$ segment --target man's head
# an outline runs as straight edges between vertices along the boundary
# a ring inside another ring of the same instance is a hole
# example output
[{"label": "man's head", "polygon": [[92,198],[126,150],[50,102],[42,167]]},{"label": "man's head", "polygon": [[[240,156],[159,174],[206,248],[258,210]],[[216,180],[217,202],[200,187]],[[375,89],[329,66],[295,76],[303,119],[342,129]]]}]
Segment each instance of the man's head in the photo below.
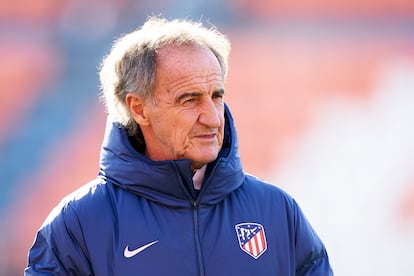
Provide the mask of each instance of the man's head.
[{"label": "man's head", "polygon": [[146,153],[152,160],[180,159],[187,158],[191,160],[193,167],[197,168],[215,159],[222,145],[224,133],[224,105],[223,101],[224,83],[227,71],[227,59],[230,48],[228,40],[214,29],[206,29],[199,23],[181,20],[168,21],[164,19],[152,17],[139,29],[117,40],[110,54],[104,59],[100,73],[103,95],[109,114],[113,119],[126,127],[131,135],[142,132],[146,146]]}]

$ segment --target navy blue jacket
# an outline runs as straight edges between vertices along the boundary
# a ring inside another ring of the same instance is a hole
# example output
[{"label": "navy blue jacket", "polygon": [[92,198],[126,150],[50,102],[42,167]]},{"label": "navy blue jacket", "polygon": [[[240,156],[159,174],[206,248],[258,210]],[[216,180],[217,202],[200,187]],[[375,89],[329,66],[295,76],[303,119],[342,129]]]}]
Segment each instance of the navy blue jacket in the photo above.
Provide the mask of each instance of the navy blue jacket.
[{"label": "navy blue jacket", "polygon": [[244,172],[239,158],[237,139],[232,117],[226,106],[225,117],[226,121],[224,145],[217,160],[208,165],[201,191],[197,193],[193,190],[192,173],[189,160],[152,161],[138,152],[131,146],[125,129],[114,123],[108,123],[101,154],[100,173],[96,179],[65,198],[51,213],[37,234],[35,242],[29,252],[29,261],[25,275],[208,275],[212,276],[227,275],[332,275],[325,247],[306,219],[295,201],[281,189]]}]

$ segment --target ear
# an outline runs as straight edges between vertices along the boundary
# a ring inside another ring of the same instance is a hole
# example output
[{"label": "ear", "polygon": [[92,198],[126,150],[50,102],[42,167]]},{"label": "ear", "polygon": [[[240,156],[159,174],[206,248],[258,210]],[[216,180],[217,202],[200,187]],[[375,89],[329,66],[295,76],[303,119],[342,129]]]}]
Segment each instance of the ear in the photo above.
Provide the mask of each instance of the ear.
[{"label": "ear", "polygon": [[126,104],[131,114],[131,115],[137,123],[141,126],[145,126],[149,124],[149,120],[146,114],[145,109],[145,102],[144,98],[134,93],[128,93],[126,97]]}]

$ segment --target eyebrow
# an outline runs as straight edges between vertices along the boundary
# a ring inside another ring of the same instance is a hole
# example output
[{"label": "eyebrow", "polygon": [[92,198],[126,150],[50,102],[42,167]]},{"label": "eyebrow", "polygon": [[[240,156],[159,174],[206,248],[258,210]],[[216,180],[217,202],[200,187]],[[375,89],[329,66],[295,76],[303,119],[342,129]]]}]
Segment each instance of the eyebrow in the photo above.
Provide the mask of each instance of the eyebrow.
[{"label": "eyebrow", "polygon": [[214,94],[219,94],[223,95],[225,92],[224,88],[218,88],[220,89],[216,89],[213,93]]},{"label": "eyebrow", "polygon": [[[187,98],[188,97],[197,97],[202,95],[202,93],[200,92],[188,92],[180,95],[176,98],[175,102],[178,103],[183,99]],[[224,88],[220,88],[213,91],[213,95],[215,94],[219,94],[223,95],[225,91]]]},{"label": "eyebrow", "polygon": [[189,93],[184,93],[177,97],[175,102],[177,103],[181,102],[182,99],[189,97],[196,97],[201,95],[203,93],[197,92],[187,92]]}]

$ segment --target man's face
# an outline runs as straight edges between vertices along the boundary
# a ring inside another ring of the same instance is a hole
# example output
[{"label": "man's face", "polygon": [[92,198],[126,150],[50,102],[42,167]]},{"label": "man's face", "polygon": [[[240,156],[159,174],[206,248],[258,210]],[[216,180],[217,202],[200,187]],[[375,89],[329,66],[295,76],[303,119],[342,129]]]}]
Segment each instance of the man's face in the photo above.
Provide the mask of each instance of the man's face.
[{"label": "man's face", "polygon": [[214,54],[204,47],[187,45],[178,47],[168,46],[161,49],[158,53],[155,92],[156,100],[154,104],[151,100],[146,101],[144,110],[149,122],[147,126],[141,127],[146,141],[147,154],[152,160],[183,159],[190,159],[193,168],[198,168],[216,159],[222,146],[224,133],[224,82],[220,66]]}]

